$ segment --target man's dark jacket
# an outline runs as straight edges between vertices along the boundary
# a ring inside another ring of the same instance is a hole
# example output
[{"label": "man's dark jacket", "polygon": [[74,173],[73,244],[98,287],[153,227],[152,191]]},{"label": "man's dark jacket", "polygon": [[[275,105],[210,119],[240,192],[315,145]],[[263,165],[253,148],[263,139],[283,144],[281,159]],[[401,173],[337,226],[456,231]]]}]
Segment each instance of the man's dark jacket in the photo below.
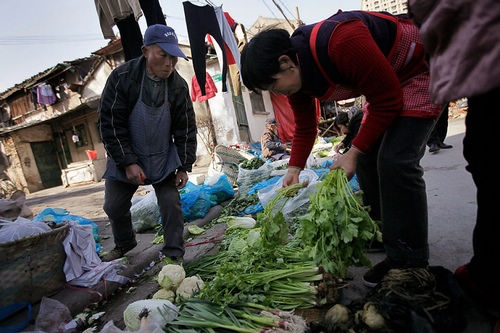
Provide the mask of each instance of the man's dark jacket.
[{"label": "man's dark jacket", "polygon": [[[123,168],[131,164],[137,163],[138,158],[132,149],[130,142],[128,120],[131,113],[139,97],[141,81],[145,72],[146,59],[142,56],[131,60],[113,70],[108,79],[102,94],[99,107],[99,126],[104,146],[109,156],[114,160],[118,167]],[[167,80],[169,109],[171,114],[171,132],[181,163],[180,170],[191,171],[196,157],[196,126],[195,115],[190,97],[187,83],[175,70]]]}]

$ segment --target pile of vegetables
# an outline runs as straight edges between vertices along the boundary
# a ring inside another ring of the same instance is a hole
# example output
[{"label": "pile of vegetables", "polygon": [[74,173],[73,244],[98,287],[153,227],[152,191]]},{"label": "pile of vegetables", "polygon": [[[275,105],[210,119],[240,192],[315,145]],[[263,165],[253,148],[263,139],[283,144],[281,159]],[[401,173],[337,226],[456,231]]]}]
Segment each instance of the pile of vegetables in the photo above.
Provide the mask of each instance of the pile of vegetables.
[{"label": "pile of vegetables", "polygon": [[261,159],[257,157],[245,161],[240,164],[241,168],[249,170],[252,170],[257,169],[262,166],[265,162]]},{"label": "pile of vegetables", "polygon": [[354,194],[349,185],[344,169],[335,169],[328,173],[325,179],[318,186],[318,191],[312,196],[309,211],[301,220],[301,226],[298,232],[298,236],[309,249],[315,264],[322,267],[329,273],[340,278],[345,278],[348,266],[369,266],[370,262],[366,256],[365,251],[374,239],[381,240],[381,233],[376,222],[370,218],[367,207],[362,206],[360,200],[361,192]]},{"label": "pile of vegetables", "polygon": [[[201,294],[201,298],[222,305],[237,304],[243,302],[257,303],[283,310],[312,307],[318,304],[328,302],[325,298],[326,290],[331,289],[324,285],[325,277],[323,273],[308,256],[304,249],[295,243],[288,242],[287,225],[280,210],[287,198],[293,196],[303,185],[297,184],[280,190],[277,194],[268,204],[264,212],[258,215],[257,223],[260,227],[249,229],[229,228],[221,245],[221,251],[216,255],[205,258],[197,262],[197,267],[191,272],[202,275],[207,282]],[[329,281],[334,282],[331,277]]]},{"label": "pile of vegetables", "polygon": [[278,328],[293,332],[304,332],[308,326],[302,318],[287,312],[282,312],[274,310],[255,304],[230,305],[223,307],[217,304],[197,299],[190,299],[181,305],[181,309],[177,317],[166,325],[165,330],[167,332],[179,333],[184,332],[207,332],[211,333],[217,330],[229,332],[241,332],[245,333],[258,332],[263,332],[267,329]]},{"label": "pile of vegetables", "polygon": [[181,265],[168,264],[162,268],[157,277],[158,283],[162,288],[155,293],[152,298],[155,299],[161,299],[178,302],[191,297],[202,289],[204,285],[203,280],[197,276],[186,277],[185,269]]}]

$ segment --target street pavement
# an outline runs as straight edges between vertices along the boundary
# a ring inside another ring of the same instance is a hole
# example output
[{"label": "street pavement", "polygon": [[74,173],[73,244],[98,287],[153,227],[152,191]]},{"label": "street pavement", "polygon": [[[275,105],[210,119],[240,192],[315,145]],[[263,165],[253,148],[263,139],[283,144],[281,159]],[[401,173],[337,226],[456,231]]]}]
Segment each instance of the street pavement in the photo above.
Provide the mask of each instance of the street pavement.
[{"label": "street pavement", "polygon": [[[446,143],[454,145],[452,149],[441,150],[437,153],[426,153],[422,161],[428,196],[430,261],[431,265],[442,266],[452,271],[469,260],[472,254],[472,233],[475,222],[476,206],[476,192],[471,176],[465,169],[466,163],[462,154],[462,142],[465,130],[464,117],[456,119],[450,119]],[[56,207],[69,209],[70,213],[92,219],[99,225],[103,248],[106,252],[113,247],[110,226],[102,209],[103,191],[103,182],[71,188],[54,188],[27,195],[27,204],[35,214],[45,207]],[[130,301],[143,298],[155,291],[158,286],[150,280],[142,279],[143,283],[136,283],[133,292],[119,292],[120,288],[109,283],[105,286],[101,284],[96,288],[102,295],[116,292],[121,296],[112,298],[107,302],[105,319],[120,324],[122,311]],[[149,269],[157,262],[160,245],[152,245],[153,234],[139,234],[139,246],[128,254],[130,276],[135,276],[139,273],[149,271],[155,273],[155,269]],[[102,298],[86,291],[80,291],[66,288],[53,297],[68,305],[72,313],[77,313],[89,304]],[[482,315],[470,306],[466,312],[468,323],[465,333],[488,333],[492,331],[492,320]],[[343,290],[343,301],[353,300],[366,294],[367,290],[361,283],[361,277],[367,268],[354,268],[349,271],[353,278],[348,287]],[[201,245],[187,248],[186,261],[190,261],[213,250],[214,244]],[[195,222],[201,226],[220,212],[220,206],[216,206],[209,217]],[[368,254],[370,259],[374,264],[383,259],[383,253]],[[203,237],[207,238],[221,231],[221,229],[208,230]],[[206,167],[196,169],[200,172],[206,171]],[[85,207],[86,203],[90,203],[92,207]]]}]

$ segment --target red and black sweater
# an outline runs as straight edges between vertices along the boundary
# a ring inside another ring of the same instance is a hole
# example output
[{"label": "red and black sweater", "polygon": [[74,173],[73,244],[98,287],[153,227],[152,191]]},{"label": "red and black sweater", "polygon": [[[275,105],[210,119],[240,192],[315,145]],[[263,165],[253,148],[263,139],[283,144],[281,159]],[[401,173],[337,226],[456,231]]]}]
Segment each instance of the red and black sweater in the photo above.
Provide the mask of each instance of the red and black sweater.
[{"label": "red and black sweater", "polygon": [[[377,140],[403,111],[403,94],[400,79],[388,60],[397,44],[399,35],[397,18],[388,14],[373,13],[358,11],[337,13],[324,22],[298,28],[291,37],[291,41],[296,50],[302,77],[302,90],[288,98],[294,113],[296,127],[293,142],[291,159],[289,165],[303,168],[314,143],[317,132],[317,120],[315,116],[314,98],[322,100],[335,100],[330,97],[333,90],[345,88],[355,93],[351,96],[345,96],[341,99],[364,95],[369,105],[362,127],[352,144],[362,151],[369,151]],[[312,52],[312,47],[317,52]]]}]

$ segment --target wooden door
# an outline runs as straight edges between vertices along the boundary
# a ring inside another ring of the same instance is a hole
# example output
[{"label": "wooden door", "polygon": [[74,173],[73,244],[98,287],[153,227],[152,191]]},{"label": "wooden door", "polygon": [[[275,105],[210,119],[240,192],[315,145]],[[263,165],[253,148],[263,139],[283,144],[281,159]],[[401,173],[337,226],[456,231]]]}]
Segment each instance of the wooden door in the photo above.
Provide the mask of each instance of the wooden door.
[{"label": "wooden door", "polygon": [[62,185],[61,174],[61,169],[59,164],[55,147],[53,141],[45,141],[43,142],[34,142],[30,143],[31,147],[40,176],[42,183],[45,188],[48,188],[57,186]]}]

